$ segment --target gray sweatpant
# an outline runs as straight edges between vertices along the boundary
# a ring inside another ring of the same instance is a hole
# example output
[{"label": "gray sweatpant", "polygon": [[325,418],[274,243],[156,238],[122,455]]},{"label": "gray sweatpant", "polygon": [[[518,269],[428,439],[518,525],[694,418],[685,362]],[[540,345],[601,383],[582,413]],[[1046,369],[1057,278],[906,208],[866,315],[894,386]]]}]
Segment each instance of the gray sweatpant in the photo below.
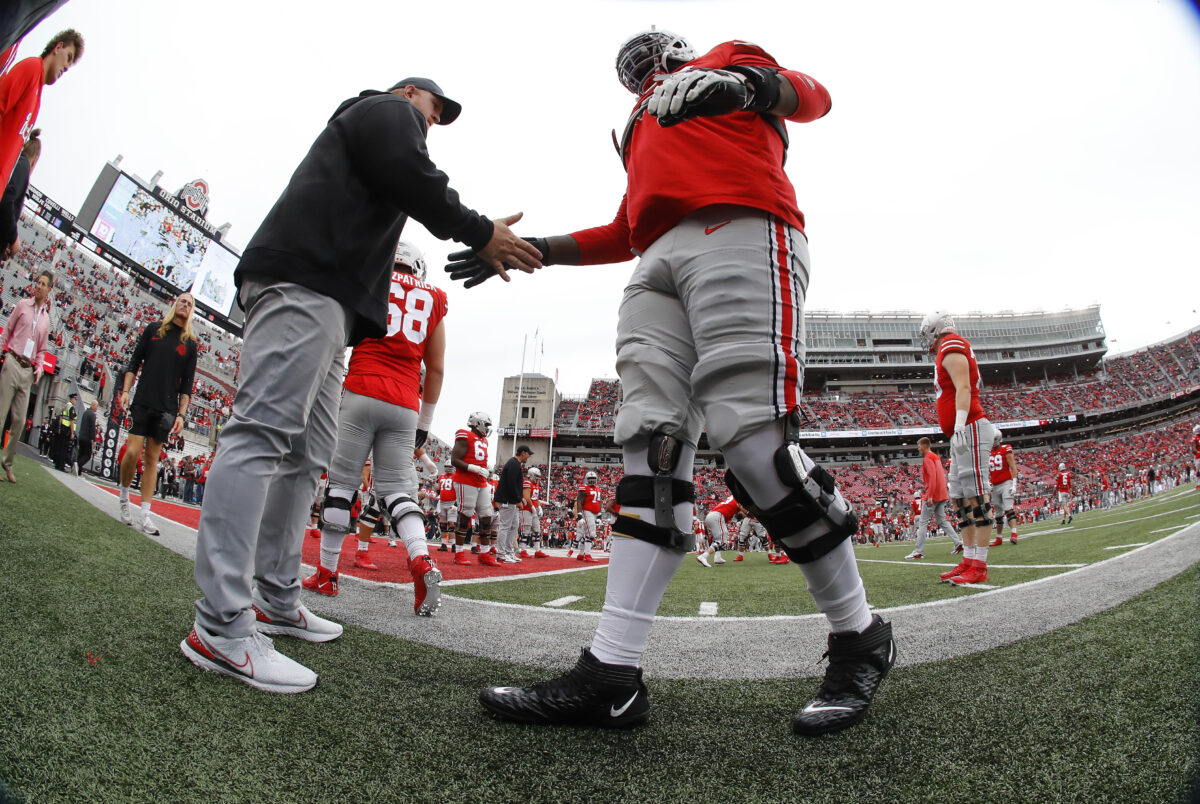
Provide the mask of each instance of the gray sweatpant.
[{"label": "gray sweatpant", "polygon": [[936,519],[936,523],[943,533],[952,539],[956,546],[962,543],[960,538],[946,518],[945,511],[948,500],[943,500],[938,502],[928,501],[924,503],[916,526],[917,532],[916,546],[914,552],[919,553],[924,553],[924,546],[928,536],[928,525],[932,517]]},{"label": "gray sweatpant", "polygon": [[299,606],[301,549],[305,526],[321,472],[329,465],[335,441],[339,394],[350,318],[344,307],[333,299],[295,284],[251,277],[242,281],[241,298],[247,313],[241,357],[240,384],[210,472],[199,527],[194,577],[203,596],[195,605],[197,623],[210,633],[227,638],[248,637],[255,626],[251,603],[252,580],[270,608],[287,614]]}]

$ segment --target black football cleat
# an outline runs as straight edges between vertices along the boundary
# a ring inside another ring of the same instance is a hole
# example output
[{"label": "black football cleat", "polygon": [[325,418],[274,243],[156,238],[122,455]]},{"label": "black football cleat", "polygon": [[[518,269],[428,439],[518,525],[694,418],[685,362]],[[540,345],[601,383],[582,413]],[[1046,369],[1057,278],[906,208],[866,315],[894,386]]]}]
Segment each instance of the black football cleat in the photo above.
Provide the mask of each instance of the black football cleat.
[{"label": "black football cleat", "polygon": [[798,734],[812,736],[838,731],[857,723],[865,717],[869,706],[884,677],[895,662],[896,650],[890,623],[883,621],[879,615],[873,615],[871,624],[862,634],[829,634],[827,654],[829,662],[824,679],[814,698],[792,719],[793,731]]},{"label": "black football cleat", "polygon": [[480,703],[495,717],[526,723],[622,728],[640,725],[649,718],[648,690],[642,680],[642,669],[602,663],[584,647],[576,666],[560,677],[526,687],[489,687],[479,694]]}]

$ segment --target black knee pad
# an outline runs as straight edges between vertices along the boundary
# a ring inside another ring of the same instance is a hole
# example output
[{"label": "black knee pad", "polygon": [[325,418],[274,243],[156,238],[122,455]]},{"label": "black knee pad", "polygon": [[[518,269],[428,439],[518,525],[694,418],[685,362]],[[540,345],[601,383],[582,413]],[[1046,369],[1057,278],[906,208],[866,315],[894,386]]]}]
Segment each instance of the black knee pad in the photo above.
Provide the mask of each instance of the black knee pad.
[{"label": "black knee pad", "polygon": [[481,536],[494,537],[496,536],[496,517],[489,517],[487,518],[480,518],[479,523],[479,531]]},{"label": "black knee pad", "polygon": [[613,524],[613,534],[642,540],[666,548],[687,553],[695,549],[695,533],[678,529],[675,519],[674,505],[681,503],[694,503],[694,484],[673,477],[682,449],[682,444],[674,437],[655,433],[651,438],[648,449],[648,463],[653,475],[627,475],[618,482],[614,499],[618,505],[654,509],[656,523],[670,522],[670,525],[652,524],[636,518],[618,514]]},{"label": "black knee pad", "polygon": [[1016,526],[1018,522],[1018,518],[1014,510],[1011,509],[1005,512],[1004,516],[1008,523],[1010,527]]},{"label": "black knee pad", "polygon": [[797,415],[792,414],[785,428],[785,442],[774,454],[775,469],[782,482],[793,490],[784,499],[769,509],[758,506],[730,469],[725,474],[726,482],[736,500],[754,515],[765,528],[771,539],[796,563],[809,563],[827,554],[858,531],[859,522],[850,505],[837,490],[833,475],[813,462],[796,443]]},{"label": "black knee pad", "polygon": [[390,520],[390,529],[399,537],[399,521],[406,516],[415,516],[420,517],[423,528],[426,523],[426,518],[418,503],[409,496],[404,494],[398,494],[385,501],[387,508],[386,518]]},{"label": "black knee pad", "polygon": [[975,505],[972,509],[971,514],[973,518],[973,524],[977,527],[981,527],[990,528],[993,523],[989,515],[991,508],[991,504],[986,502],[982,505]]},{"label": "black knee pad", "polygon": [[318,520],[322,530],[327,530],[334,533],[351,533],[354,529],[354,514],[353,509],[357,494],[347,498],[332,495],[333,489],[327,487]]}]

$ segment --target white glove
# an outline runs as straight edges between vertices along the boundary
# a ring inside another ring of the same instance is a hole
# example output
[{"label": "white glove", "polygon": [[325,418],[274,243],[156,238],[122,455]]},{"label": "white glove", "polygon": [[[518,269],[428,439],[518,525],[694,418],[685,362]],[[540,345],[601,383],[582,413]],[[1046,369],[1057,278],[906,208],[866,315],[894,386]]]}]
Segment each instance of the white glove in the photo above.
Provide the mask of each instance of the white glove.
[{"label": "white glove", "polygon": [[950,442],[952,451],[960,451],[966,448],[967,444],[966,423],[967,415],[967,411],[960,410],[956,410],[956,418],[952,437]]},{"label": "white glove", "polygon": [[683,69],[669,76],[657,86],[647,105],[647,112],[658,119],[661,126],[668,126],[700,116],[715,116],[744,109],[752,95],[745,76],[724,70],[708,69]]},{"label": "white glove", "polygon": [[486,479],[490,477],[490,472],[484,468],[476,465],[468,464],[468,471],[473,474],[477,475]]}]

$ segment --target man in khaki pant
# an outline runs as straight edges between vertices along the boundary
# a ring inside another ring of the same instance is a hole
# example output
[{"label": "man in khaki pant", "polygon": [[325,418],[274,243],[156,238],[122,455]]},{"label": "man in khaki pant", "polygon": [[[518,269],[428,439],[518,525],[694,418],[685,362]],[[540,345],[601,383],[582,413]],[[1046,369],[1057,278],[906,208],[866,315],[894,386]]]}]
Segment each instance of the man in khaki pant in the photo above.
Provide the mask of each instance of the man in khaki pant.
[{"label": "man in khaki pant", "polygon": [[33,296],[17,303],[0,336],[0,355],[4,355],[4,364],[0,376],[0,419],[11,413],[12,420],[9,440],[0,463],[9,482],[16,483],[12,467],[17,445],[24,429],[31,386],[42,377],[42,366],[46,353],[50,322],[49,297],[54,277],[50,271],[43,271],[38,277]]}]

